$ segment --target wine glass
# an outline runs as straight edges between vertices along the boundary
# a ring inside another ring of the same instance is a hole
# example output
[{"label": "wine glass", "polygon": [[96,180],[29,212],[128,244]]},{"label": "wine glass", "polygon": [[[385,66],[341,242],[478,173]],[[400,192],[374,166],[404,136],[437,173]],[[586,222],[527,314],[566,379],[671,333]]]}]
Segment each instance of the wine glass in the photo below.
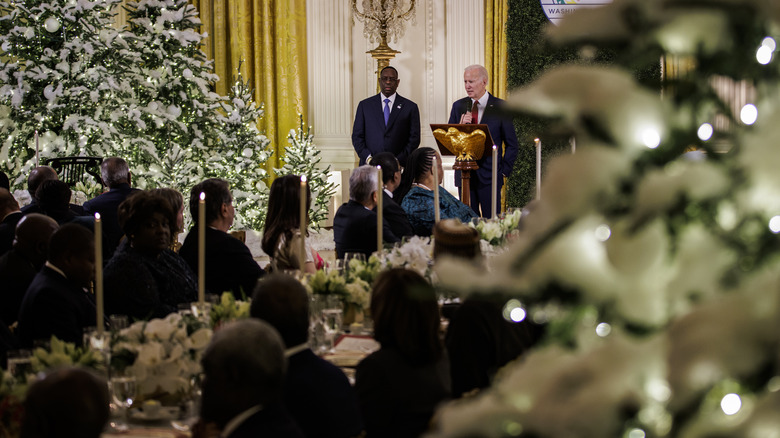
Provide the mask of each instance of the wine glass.
[{"label": "wine glass", "polygon": [[124,426],[120,423],[114,425],[115,428],[120,430],[127,428],[127,424],[129,420],[129,412],[135,400],[137,387],[136,384],[136,379],[134,376],[123,375],[119,376],[110,377],[110,390],[113,402],[123,409]]}]

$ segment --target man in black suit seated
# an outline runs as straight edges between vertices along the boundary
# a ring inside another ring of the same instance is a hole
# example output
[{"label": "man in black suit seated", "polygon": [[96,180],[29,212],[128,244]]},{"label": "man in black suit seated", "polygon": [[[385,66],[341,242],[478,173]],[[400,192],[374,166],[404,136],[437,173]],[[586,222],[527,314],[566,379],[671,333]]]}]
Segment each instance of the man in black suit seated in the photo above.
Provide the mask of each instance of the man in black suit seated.
[{"label": "man in black suit seated", "polygon": [[53,335],[64,341],[79,344],[83,341],[83,328],[96,326],[96,311],[94,301],[86,289],[93,278],[95,261],[94,240],[92,233],[86,228],[76,224],[65,224],[53,233],[49,243],[48,256],[44,266],[33,280],[24,297],[19,315],[19,325],[18,332],[20,343],[23,347],[31,347],[36,339],[47,340]]},{"label": "man in black suit seated", "polygon": [[383,194],[383,219],[386,220],[390,228],[395,236],[401,238],[408,236],[413,236],[414,232],[410,224],[405,211],[393,200],[393,193],[400,184],[401,178],[401,170],[399,162],[391,153],[383,152],[373,157],[372,161],[372,165],[377,166],[381,166],[384,186]]},{"label": "man in black suit seated", "polygon": [[194,427],[193,438],[209,436],[207,431],[220,430],[219,438],[253,438],[257,437],[280,438],[300,438],[304,436],[283,405],[282,397],[286,366],[282,341],[278,333],[268,324],[257,319],[246,319],[227,324],[215,333],[202,358],[203,373],[201,410],[199,423]]},{"label": "man in black suit seated", "polygon": [[[60,180],[55,170],[49,166],[40,166],[32,169],[28,177],[28,192],[31,198],[31,203],[21,208],[22,214],[37,213],[44,213],[40,205],[37,192],[40,187],[45,181],[52,180]],[[84,214],[84,210],[82,206],[74,204],[69,204],[68,207],[73,215],[80,216]]]},{"label": "man in black suit seated", "polygon": [[47,216],[33,213],[22,217],[16,229],[14,245],[12,249],[0,258],[0,276],[3,280],[0,286],[0,319],[11,326],[16,322],[24,295],[36,275],[42,268],[46,260],[50,237],[59,227],[55,221]]},{"label": "man in black suit seated", "polygon": [[315,355],[308,346],[309,322],[309,296],[301,283],[292,277],[282,274],[273,274],[258,282],[252,300],[250,315],[268,322],[279,332],[287,348],[285,354],[288,359],[288,369],[284,387],[284,403],[307,438],[345,438],[360,436],[362,425],[356,395],[347,378],[339,368]]},{"label": "man in black suit seated", "polygon": [[419,109],[415,103],[397,94],[396,90],[400,82],[397,70],[390,65],[381,69],[379,81],[381,93],[362,100],[358,105],[353,125],[352,140],[353,146],[360,159],[359,164],[374,164],[371,158],[381,152],[389,152],[396,156],[400,162],[405,163],[410,153],[420,145],[420,120]]},{"label": "man in black suit seated", "polygon": [[11,249],[13,242],[16,226],[23,216],[18,203],[11,193],[6,189],[0,187],[0,256]]},{"label": "man in black suit seated", "polygon": [[199,183],[190,190],[190,212],[194,221],[179,253],[198,276],[198,206],[201,192],[205,194],[205,215],[206,219],[205,248],[206,289],[211,293],[220,294],[225,291],[232,291],[235,297],[250,296],[258,279],[266,273],[257,263],[246,245],[227,233],[233,222],[235,214],[228,182],[222,179],[212,178]]},{"label": "man in black suit seated", "polygon": [[117,213],[118,206],[131,194],[140,190],[130,187],[131,177],[128,164],[124,159],[117,157],[110,157],[103,160],[101,164],[101,176],[104,184],[109,190],[84,203],[83,207],[86,215],[94,216],[95,213],[99,213],[103,224],[104,246],[104,259],[107,261],[115,251],[123,234],[122,230],[119,224]]},{"label": "man in black suit seated", "polygon": [[[347,252],[363,253],[367,257],[377,249],[377,213],[372,210],[377,204],[377,181],[378,173],[376,167],[365,165],[359,167],[352,172],[349,182],[349,192],[350,200],[339,208],[334,218],[333,228],[337,257],[342,259]],[[387,223],[383,219],[383,242],[388,243],[398,242],[399,238],[394,235]]]},{"label": "man in black suit seated", "polygon": [[109,418],[109,396],[106,380],[83,368],[67,367],[51,371],[42,379],[35,382],[28,391],[24,403],[24,412],[21,428],[21,437],[51,438],[64,437],[99,438]]}]

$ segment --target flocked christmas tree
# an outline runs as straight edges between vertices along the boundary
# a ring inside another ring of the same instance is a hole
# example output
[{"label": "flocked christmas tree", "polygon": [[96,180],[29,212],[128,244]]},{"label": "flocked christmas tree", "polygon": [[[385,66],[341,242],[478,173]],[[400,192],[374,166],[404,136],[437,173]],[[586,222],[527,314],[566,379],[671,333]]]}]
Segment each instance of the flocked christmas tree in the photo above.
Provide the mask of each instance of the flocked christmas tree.
[{"label": "flocked christmas tree", "polygon": [[185,193],[197,182],[207,176],[207,163],[219,155],[217,130],[214,124],[216,111],[220,108],[221,97],[211,89],[218,78],[213,72],[213,67],[199,47],[205,36],[199,32],[200,22],[195,7],[185,0],[144,0],[128,3],[128,27],[134,35],[133,46],[141,56],[141,75],[133,85],[138,101],[130,111],[133,123],[127,126],[126,134],[133,139],[131,148],[126,151],[138,186],[163,186],[174,187]]},{"label": "flocked christmas tree", "polygon": [[113,28],[113,11],[120,0],[108,0],[97,2],[54,0],[49,2],[25,1],[0,2],[0,56],[4,61],[0,68],[0,137],[4,138],[0,152],[0,167],[19,181],[36,162],[35,131],[39,132],[40,158],[70,155],[89,155],[104,156],[121,146],[120,128],[126,115],[124,102],[133,94],[129,84],[133,65],[137,64],[137,54],[128,48],[128,34]]},{"label": "flocked christmas tree", "polygon": [[320,163],[322,159],[320,150],[314,145],[310,127],[304,130],[303,118],[301,114],[299,129],[291,130],[288,139],[290,146],[285,147],[285,155],[284,159],[286,163],[281,169],[274,169],[279,176],[292,174],[297,175],[306,175],[312,195],[313,202],[309,213],[311,226],[315,229],[319,227],[319,223],[327,218],[330,198],[335,194],[335,184],[328,181],[328,174],[330,170],[330,165],[321,168]]},{"label": "flocked christmas tree", "polygon": [[263,229],[266,213],[268,193],[264,179],[268,176],[264,166],[271,153],[268,147],[270,140],[257,129],[257,122],[263,115],[264,111],[255,104],[253,97],[253,91],[247,82],[243,80],[239,64],[238,73],[230,90],[231,96],[222,103],[224,114],[217,115],[217,120],[220,126],[219,139],[222,151],[219,156],[212,156],[208,164],[211,169],[230,182],[237,215],[234,228],[247,228],[259,231]]}]

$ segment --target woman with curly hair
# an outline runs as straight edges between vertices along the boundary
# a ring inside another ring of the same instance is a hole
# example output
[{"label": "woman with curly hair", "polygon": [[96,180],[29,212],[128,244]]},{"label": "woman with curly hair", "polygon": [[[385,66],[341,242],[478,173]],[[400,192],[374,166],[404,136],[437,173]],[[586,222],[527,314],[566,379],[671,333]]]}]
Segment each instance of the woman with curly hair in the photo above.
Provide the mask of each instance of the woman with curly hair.
[{"label": "woman with curly hair", "polygon": [[157,194],[146,191],[133,194],[120,204],[118,210],[119,223],[126,237],[106,266],[104,274],[105,294],[105,305],[107,314],[122,314],[137,319],[160,318],[177,311],[178,304],[195,301],[197,297],[197,285],[194,275],[189,267],[181,257],[169,249],[172,234],[176,232],[177,224],[176,215],[167,199]]},{"label": "woman with curly hair", "polygon": [[[441,186],[434,187],[434,172],[438,172],[438,181],[442,182],[443,170],[439,153],[431,148],[424,147],[417,149],[410,155],[403,173],[401,184],[395,195],[403,209],[406,213],[415,235],[426,237],[432,236],[435,221],[434,198],[434,190],[439,191],[440,220],[454,218],[466,223],[476,216],[472,209],[461,202]],[[434,157],[436,158],[436,167],[432,166]]]},{"label": "woman with curly hair", "polygon": [[[305,239],[305,259],[304,272],[313,273],[325,263],[320,257],[310,246],[307,236],[308,216],[306,224],[300,224],[300,177],[296,175],[287,175],[276,179],[271,185],[264,231],[261,243],[263,251],[268,254],[271,260],[269,267],[271,271],[297,270],[301,269],[300,264],[301,239]],[[306,208],[308,212],[311,201],[311,195],[307,187]]]}]

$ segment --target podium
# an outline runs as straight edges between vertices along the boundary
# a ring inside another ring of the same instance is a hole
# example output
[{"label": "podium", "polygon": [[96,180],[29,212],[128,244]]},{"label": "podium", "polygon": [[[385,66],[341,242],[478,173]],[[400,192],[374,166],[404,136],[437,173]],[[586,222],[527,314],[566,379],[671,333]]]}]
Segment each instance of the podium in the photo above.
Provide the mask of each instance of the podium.
[{"label": "podium", "polygon": [[461,170],[461,184],[460,199],[465,205],[470,206],[470,172],[479,168],[476,162],[492,150],[493,142],[488,126],[484,124],[431,124],[430,126],[442,156],[456,156],[453,170]]}]

